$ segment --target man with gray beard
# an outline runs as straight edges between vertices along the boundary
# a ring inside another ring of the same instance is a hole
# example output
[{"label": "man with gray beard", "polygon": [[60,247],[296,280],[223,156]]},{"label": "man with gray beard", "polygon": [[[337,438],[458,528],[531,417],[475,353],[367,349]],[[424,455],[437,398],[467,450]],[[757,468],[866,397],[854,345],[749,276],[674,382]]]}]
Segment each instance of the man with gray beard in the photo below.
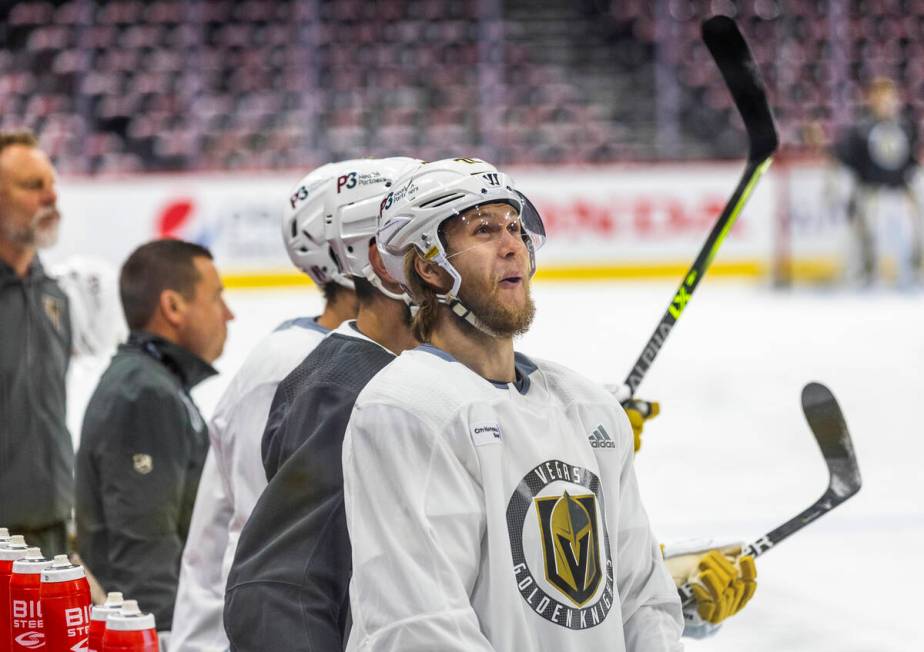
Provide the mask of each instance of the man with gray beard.
[{"label": "man with gray beard", "polygon": [[65,422],[65,380],[72,343],[68,299],[60,287],[45,271],[36,251],[54,245],[57,239],[60,216],[57,209],[56,178],[54,167],[30,131],[0,132],[0,522],[49,556],[66,552],[66,525],[73,503],[73,446]]}]

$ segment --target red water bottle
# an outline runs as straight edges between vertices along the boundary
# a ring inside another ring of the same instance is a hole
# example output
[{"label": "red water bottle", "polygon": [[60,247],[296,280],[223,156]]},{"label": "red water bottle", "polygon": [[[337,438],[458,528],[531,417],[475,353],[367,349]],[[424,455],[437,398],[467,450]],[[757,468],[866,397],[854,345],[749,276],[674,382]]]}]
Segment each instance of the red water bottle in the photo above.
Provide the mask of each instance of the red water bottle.
[{"label": "red water bottle", "polygon": [[41,587],[40,591],[41,607],[45,628],[46,652],[68,652],[86,649],[90,626],[90,588],[82,566],[73,564],[66,554],[56,555],[51,565],[41,572]]},{"label": "red water bottle", "polygon": [[40,548],[28,548],[23,558],[13,562],[10,584],[11,640],[11,651],[17,652],[44,647],[45,637],[40,598],[41,586],[41,571],[51,565],[52,561],[43,558]]},{"label": "red water bottle", "polygon": [[155,626],[155,620],[153,614],[144,614],[140,611],[137,601],[127,599],[118,613],[110,615],[106,622],[106,627],[103,639],[102,652],[159,652],[158,638]]},{"label": "red water bottle", "polygon": [[94,605],[91,610],[91,619],[87,652],[101,652],[103,636],[106,628],[106,623],[109,616],[119,611],[123,604],[123,594],[120,592],[109,592],[106,601],[103,605]]},{"label": "red water bottle", "polygon": [[0,545],[0,652],[9,652],[11,643],[11,625],[10,592],[9,588],[13,562],[24,557],[28,548],[22,535],[16,535]]}]

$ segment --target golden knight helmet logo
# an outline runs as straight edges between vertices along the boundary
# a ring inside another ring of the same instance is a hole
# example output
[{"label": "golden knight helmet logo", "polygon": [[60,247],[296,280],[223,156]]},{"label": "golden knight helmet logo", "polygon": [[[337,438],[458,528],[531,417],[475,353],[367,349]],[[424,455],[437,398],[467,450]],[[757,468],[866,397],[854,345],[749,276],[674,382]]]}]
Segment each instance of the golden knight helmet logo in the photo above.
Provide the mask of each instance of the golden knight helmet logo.
[{"label": "golden knight helmet logo", "polygon": [[595,594],[602,576],[599,560],[599,546],[596,513],[596,497],[592,494],[572,496],[566,492],[561,496],[541,497],[535,499],[540,525],[546,574],[546,579],[579,608]]}]

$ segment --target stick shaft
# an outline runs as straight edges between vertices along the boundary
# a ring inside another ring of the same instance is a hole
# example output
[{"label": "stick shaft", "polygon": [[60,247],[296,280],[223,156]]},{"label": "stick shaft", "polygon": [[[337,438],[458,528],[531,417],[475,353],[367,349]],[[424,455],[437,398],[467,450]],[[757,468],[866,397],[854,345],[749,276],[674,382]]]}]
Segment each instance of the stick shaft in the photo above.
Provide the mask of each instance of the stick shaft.
[{"label": "stick shaft", "polygon": [[630,389],[629,397],[634,395],[675,324],[679,319],[697,286],[712,262],[719,248],[729,233],[760,178],[770,165],[773,158],[769,157],[763,160],[749,162],[736,188],[713,227],[658,324],[623,383]]}]

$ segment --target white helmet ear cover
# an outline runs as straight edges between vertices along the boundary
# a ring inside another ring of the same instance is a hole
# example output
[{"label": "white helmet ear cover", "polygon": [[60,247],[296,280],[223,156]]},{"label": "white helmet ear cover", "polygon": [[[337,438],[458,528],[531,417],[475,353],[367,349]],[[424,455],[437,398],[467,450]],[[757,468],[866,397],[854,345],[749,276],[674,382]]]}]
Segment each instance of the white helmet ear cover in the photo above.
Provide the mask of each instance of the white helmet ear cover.
[{"label": "white helmet ear cover", "polygon": [[350,277],[342,272],[327,239],[326,206],[325,196],[329,191],[330,179],[326,176],[320,177],[317,170],[300,181],[288,199],[282,219],[281,230],[286,251],[293,265],[305,273],[320,287],[332,281],[346,288],[353,289],[353,283]]},{"label": "white helmet ear cover", "polygon": [[399,253],[391,250],[387,247],[385,243],[389,242],[392,236],[401,230],[401,228],[411,221],[412,217],[397,217],[390,221],[385,225],[381,226],[377,235],[376,244],[382,259],[384,265],[389,274],[406,289],[408,285],[404,270],[404,251]]}]

